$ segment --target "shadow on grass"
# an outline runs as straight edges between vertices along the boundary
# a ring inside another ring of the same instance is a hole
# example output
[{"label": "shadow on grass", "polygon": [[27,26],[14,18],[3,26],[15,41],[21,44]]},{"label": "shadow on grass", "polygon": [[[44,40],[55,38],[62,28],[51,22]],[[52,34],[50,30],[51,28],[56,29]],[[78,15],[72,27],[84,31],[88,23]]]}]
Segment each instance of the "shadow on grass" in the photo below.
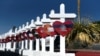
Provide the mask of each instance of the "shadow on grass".
[{"label": "shadow on grass", "polygon": [[0,56],[22,56],[20,55],[17,53],[16,53],[9,51],[0,51]]}]

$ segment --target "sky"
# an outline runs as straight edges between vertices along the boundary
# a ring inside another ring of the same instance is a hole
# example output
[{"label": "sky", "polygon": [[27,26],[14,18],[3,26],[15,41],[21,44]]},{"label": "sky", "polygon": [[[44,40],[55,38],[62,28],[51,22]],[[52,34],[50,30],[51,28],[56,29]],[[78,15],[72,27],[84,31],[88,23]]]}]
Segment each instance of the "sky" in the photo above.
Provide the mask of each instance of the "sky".
[{"label": "sky", "polygon": [[[77,15],[77,0],[0,0],[0,34],[6,33],[10,29],[14,26],[18,27],[21,26],[21,25],[26,23],[28,21],[29,23],[31,19],[34,19],[35,20],[37,16],[40,16],[40,18],[42,17],[43,13],[46,13],[47,15],[48,16],[52,8],[53,10],[54,8],[55,12],[59,13],[59,5],[62,3],[64,3],[66,7],[66,13],[76,13]],[[100,3],[100,0],[81,0],[81,10],[80,8],[81,13],[81,17],[91,17],[89,18],[93,21],[97,21],[100,20],[100,15],[99,17],[100,13],[100,5],[99,7]]]}]

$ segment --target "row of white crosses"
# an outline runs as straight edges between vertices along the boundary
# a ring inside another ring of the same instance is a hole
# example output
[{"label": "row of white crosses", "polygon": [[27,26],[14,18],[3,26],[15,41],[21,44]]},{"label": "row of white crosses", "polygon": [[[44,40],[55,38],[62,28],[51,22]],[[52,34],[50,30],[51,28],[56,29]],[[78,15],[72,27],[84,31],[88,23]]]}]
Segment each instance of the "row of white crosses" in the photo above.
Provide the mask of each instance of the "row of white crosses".
[{"label": "row of white crosses", "polygon": [[[28,21],[26,24],[26,27],[23,23],[22,28],[20,25],[18,31],[16,27],[15,32],[16,33],[11,32],[11,29],[5,36],[5,37],[9,35],[9,36],[14,35],[16,36],[18,33],[27,32],[28,30],[37,29],[41,26],[42,26],[48,23],[52,25],[54,21],[55,22],[56,21],[65,22],[65,18],[75,18],[76,16],[76,14],[72,13],[65,13],[65,5],[62,3],[60,6],[60,13],[55,13],[54,10],[51,10],[50,14],[49,15],[50,18],[47,18],[45,13],[44,15],[43,13],[43,16],[41,20],[40,19],[39,15],[38,18],[37,16],[35,23],[33,19],[32,18],[30,25]],[[60,51],[61,53],[65,53],[65,36],[61,36],[60,34]],[[50,36],[48,38],[51,38],[49,39],[50,41],[50,45],[49,43],[50,51],[50,52],[54,52],[54,37],[56,36]],[[46,39],[46,38],[41,38],[42,51],[45,52],[45,45],[47,40]],[[36,51],[39,51],[39,46],[40,42],[39,44],[39,40],[40,39],[36,38]],[[30,40],[30,41],[29,45],[30,43],[29,50],[32,50],[32,41],[34,40]],[[7,47],[5,48],[10,49],[11,49],[11,42],[9,43],[7,43]],[[28,45],[26,44],[28,44],[28,40],[25,40],[25,48],[28,49]],[[22,39],[21,44],[22,42],[21,49],[22,51],[24,48],[24,42]],[[13,49],[15,49],[15,46],[16,42],[14,42],[14,46]],[[51,28],[49,28],[53,31],[55,29]]]},{"label": "row of white crosses", "polygon": [[[4,50],[5,46],[5,44],[3,43],[1,43],[1,40],[0,41],[0,50]],[[6,39],[5,38],[3,33],[1,36],[0,34],[0,39],[1,39]],[[2,37],[3,37],[4,38],[2,38]]]}]

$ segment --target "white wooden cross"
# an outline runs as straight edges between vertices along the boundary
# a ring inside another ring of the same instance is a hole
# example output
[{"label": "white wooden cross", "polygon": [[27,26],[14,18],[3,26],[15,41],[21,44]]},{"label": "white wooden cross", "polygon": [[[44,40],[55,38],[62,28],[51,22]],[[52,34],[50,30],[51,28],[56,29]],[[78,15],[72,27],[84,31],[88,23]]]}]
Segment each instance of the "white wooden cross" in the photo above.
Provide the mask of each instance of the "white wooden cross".
[{"label": "white wooden cross", "polygon": [[[60,5],[60,13],[55,13],[55,11],[54,10],[51,10],[50,14],[49,14],[49,16],[51,19],[54,20],[54,18],[58,18],[59,19],[59,17],[61,22],[64,22],[65,21],[65,18],[76,18],[76,14],[75,13],[65,13],[65,5],[63,3]],[[56,19],[56,20],[58,20]],[[52,18],[53,18],[53,19]],[[54,22],[54,21],[53,21]]]}]

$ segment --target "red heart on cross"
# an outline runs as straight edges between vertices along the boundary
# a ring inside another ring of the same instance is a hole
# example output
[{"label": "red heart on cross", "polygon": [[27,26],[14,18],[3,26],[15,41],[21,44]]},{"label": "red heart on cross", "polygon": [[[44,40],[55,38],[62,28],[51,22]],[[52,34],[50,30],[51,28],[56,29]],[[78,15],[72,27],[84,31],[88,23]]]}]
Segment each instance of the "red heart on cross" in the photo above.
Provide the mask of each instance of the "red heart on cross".
[{"label": "red heart on cross", "polygon": [[44,38],[48,35],[46,34],[48,33],[44,32],[44,28],[43,27],[39,27],[37,30],[37,31],[41,38]]},{"label": "red heart on cross", "polygon": [[68,32],[69,34],[73,28],[73,22],[70,20],[68,20],[64,22],[64,26],[65,25]]},{"label": "red heart on cross", "polygon": [[71,21],[66,21],[63,23],[59,21],[55,21],[53,24],[54,29],[57,35],[58,34],[59,34],[63,36],[70,34],[68,33],[72,30],[71,26],[70,28],[66,27],[71,25],[69,24],[73,24],[72,23]]},{"label": "red heart on cross", "polygon": [[44,28],[44,32],[48,34],[46,35],[52,36],[56,35],[55,34],[53,27],[49,24],[45,24],[43,28]]},{"label": "red heart on cross", "polygon": [[34,38],[33,33],[29,30],[27,33],[27,35],[29,40],[33,40]]}]

